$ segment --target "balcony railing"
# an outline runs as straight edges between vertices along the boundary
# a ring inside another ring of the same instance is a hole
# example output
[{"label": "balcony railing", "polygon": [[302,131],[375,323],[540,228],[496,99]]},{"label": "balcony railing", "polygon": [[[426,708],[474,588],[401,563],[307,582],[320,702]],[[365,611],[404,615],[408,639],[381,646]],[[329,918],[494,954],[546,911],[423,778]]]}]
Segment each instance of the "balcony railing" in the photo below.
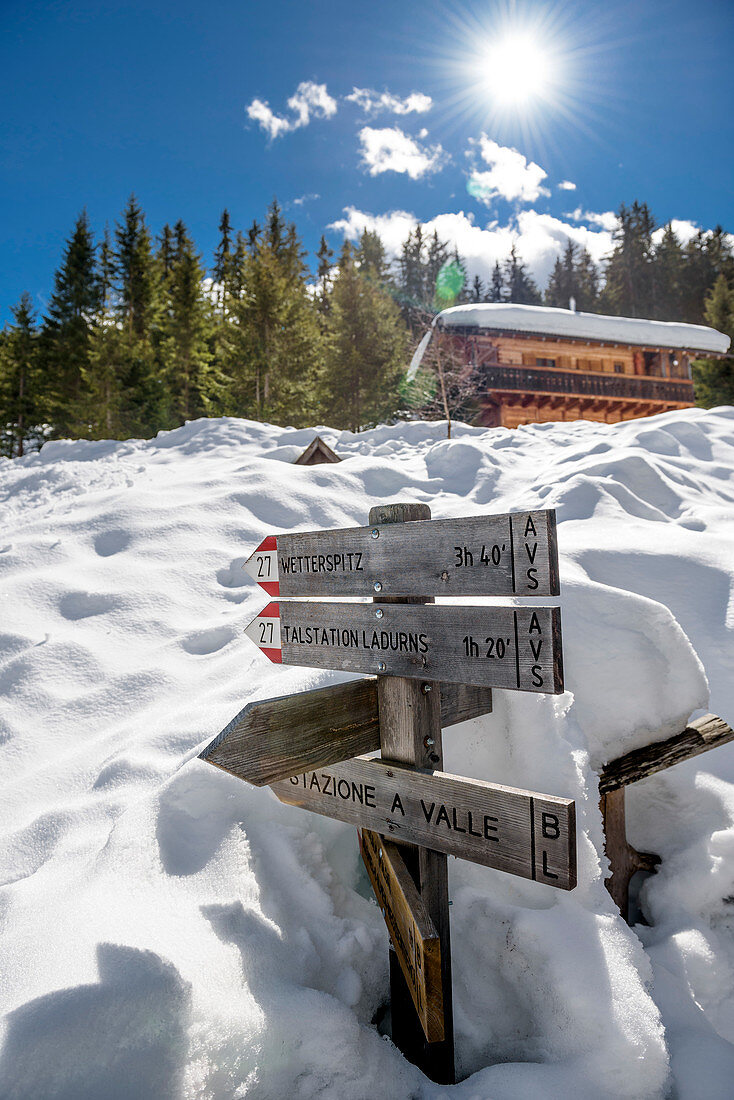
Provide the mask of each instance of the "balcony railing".
[{"label": "balcony railing", "polygon": [[557,393],[588,397],[622,398],[680,403],[693,403],[693,388],[691,382],[660,380],[631,376],[610,375],[606,376],[531,367],[484,364],[479,369],[481,387],[487,389]]}]

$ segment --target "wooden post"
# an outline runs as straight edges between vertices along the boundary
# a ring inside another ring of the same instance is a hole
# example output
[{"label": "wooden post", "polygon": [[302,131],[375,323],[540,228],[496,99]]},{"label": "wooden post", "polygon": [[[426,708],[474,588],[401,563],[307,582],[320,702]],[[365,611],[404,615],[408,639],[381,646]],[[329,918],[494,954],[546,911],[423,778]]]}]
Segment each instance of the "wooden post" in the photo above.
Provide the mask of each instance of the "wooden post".
[{"label": "wooden post", "polygon": [[[443,1084],[453,1084],[455,1080],[447,855],[428,849],[411,845],[400,845],[400,851],[439,935],[441,951],[441,974],[443,991],[444,1037],[443,1041],[428,1043],[395,952],[390,949],[390,974],[392,1037],[397,1047],[433,1081]],[[381,675],[378,680],[378,698],[382,759],[411,765],[417,770],[429,773],[443,767],[440,708],[440,683]],[[371,508],[368,521],[377,531],[384,524],[431,519],[428,505],[404,503]],[[433,597],[388,597],[377,594],[375,599],[382,603],[433,603]]]},{"label": "wooden post", "polygon": [[657,742],[632,751],[608,763],[600,773],[599,788],[605,835],[605,851],[610,863],[610,877],[606,882],[606,886],[625,920],[629,923],[629,886],[632,876],[639,870],[654,872],[661,858],[653,853],[641,853],[628,844],[626,834],[625,809],[625,794],[626,786],[709,750],[734,740],[734,730],[720,718],[712,714],[706,714],[690,722],[683,731],[663,741]]},{"label": "wooden post", "polygon": [[610,863],[611,876],[604,882],[625,921],[629,924],[629,888],[632,877],[639,869],[653,873],[660,861],[660,857],[652,853],[639,852],[628,843],[626,833],[625,800],[625,787],[616,788],[601,796],[601,807],[603,818],[605,838],[605,851]]}]

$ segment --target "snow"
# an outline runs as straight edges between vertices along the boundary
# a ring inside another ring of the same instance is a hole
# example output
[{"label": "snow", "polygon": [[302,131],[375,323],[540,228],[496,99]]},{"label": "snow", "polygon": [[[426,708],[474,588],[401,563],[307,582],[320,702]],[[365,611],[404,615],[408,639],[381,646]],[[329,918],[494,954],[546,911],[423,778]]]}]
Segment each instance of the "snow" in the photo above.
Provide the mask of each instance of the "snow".
[{"label": "snow", "polygon": [[[0,969],[0,1095],[5,1100],[97,1100],[269,1098],[542,1100],[714,1100],[730,1096],[734,1054],[734,744],[647,779],[628,791],[630,842],[664,858],[641,895],[652,926],[626,927],[607,892],[595,769],[622,752],[677,731],[703,707],[733,721],[734,408],[709,411],[691,409],[613,426],[577,422],[488,430],[424,422],[382,426],[359,435],[315,428],[345,461],[311,468],[290,465],[315,434],[232,419],[197,421],[150,441],[47,443],[39,454],[0,463],[0,740],[2,744],[0,862],[3,963]],[[457,1064],[463,1082],[450,1089],[431,1084],[371,1024],[387,993],[387,934],[360,862],[353,828],[292,808],[197,759],[198,753],[247,702],[336,682],[341,674],[271,665],[241,633],[268,600],[240,568],[266,534],[364,524],[370,505],[391,500],[427,501],[435,518],[554,506],[558,512],[567,693],[558,697],[496,691],[494,713],[446,731],[445,770],[577,800],[580,886],[568,894],[460,860],[450,860]]]},{"label": "snow", "polygon": [[434,317],[433,326],[438,328],[465,327],[477,327],[486,330],[534,333],[614,344],[625,344],[651,348],[666,348],[723,354],[728,350],[730,341],[728,336],[706,326],[586,313],[559,308],[501,303],[459,305],[445,310]]}]

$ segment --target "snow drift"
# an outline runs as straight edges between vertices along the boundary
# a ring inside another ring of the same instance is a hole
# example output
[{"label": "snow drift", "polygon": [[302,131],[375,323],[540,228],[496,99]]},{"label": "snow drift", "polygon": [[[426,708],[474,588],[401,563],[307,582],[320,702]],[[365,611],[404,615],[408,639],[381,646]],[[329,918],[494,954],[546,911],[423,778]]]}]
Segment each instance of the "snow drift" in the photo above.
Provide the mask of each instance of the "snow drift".
[{"label": "snow drift", "polygon": [[[489,431],[458,425],[450,442],[442,424],[410,423],[354,434],[317,429],[346,461],[333,466],[291,466],[314,434],[230,419],[198,421],[147,442],[56,442],[21,460],[0,461],[0,714],[1,772],[0,917],[2,925],[0,1093],[4,1100],[281,1097],[362,1100],[369,1096],[510,1100],[549,1098],[729,1098],[734,1065],[734,748],[728,746],[644,781],[628,793],[630,841],[664,856],[661,870],[642,890],[650,927],[624,925],[607,894],[596,772],[609,758],[677,730],[701,707],[734,719],[733,576],[734,409],[692,410],[611,426],[578,422]],[[445,770],[577,799],[580,886],[570,895],[465,862],[450,860],[457,1053],[462,1083],[450,1089],[427,1082],[371,1024],[387,993],[387,935],[360,862],[353,828],[284,805],[197,759],[200,750],[247,701],[332,683],[340,674],[270,665],[241,634],[267,599],[240,567],[267,532],[362,525],[372,503],[423,500],[441,517],[555,506],[558,512],[567,693],[557,698],[496,691],[494,713],[453,728],[445,736]]]}]

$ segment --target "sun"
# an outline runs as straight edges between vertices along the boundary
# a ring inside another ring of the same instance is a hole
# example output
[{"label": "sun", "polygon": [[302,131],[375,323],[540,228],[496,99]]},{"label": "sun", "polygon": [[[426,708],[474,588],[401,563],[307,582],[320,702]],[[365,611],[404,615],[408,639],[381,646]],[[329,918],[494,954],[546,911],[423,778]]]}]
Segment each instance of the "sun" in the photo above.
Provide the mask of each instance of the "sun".
[{"label": "sun", "polygon": [[440,20],[427,31],[421,47],[443,92],[441,99],[442,123],[447,131],[481,130],[501,143],[563,153],[568,135],[582,132],[591,142],[599,142],[600,121],[611,117],[621,96],[613,60],[619,52],[619,28],[610,14],[595,4],[592,11],[582,0],[484,0],[480,3],[443,7]]},{"label": "sun", "polygon": [[487,45],[482,57],[477,59],[477,75],[496,106],[520,109],[528,107],[533,101],[548,95],[551,91],[558,75],[552,48],[542,44],[531,31],[512,30]]}]

